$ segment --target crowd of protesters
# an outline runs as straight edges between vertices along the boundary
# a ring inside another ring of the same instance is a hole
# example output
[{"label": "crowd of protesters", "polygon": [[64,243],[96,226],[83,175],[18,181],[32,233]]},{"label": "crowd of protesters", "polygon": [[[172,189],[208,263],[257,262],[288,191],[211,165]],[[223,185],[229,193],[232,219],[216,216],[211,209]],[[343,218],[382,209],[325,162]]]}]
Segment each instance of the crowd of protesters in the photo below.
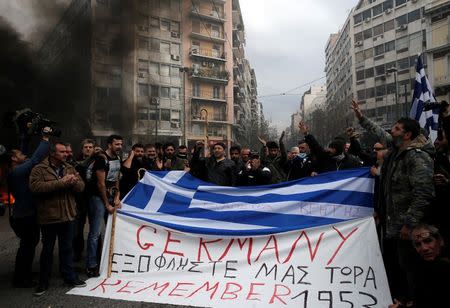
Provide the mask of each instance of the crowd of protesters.
[{"label": "crowd of protesters", "polygon": [[[438,138],[434,144],[423,134],[417,121],[407,118],[400,118],[388,132],[364,116],[357,103],[353,101],[351,106],[362,129],[377,139],[370,148],[362,148],[357,130],[351,127],[346,130],[346,137],[336,137],[325,147],[321,145],[303,122],[298,125],[302,138],[296,147],[286,151],[283,132],[278,142],[258,138],[262,148],[256,149],[232,145],[227,153],[227,146],[219,141],[208,147],[199,140],[191,150],[184,145],[177,146],[173,143],[157,144],[134,144],[124,160],[121,156],[123,152],[123,137],[112,134],[107,140],[107,146],[104,150],[91,139],[81,141],[81,154],[75,158],[70,144],[57,142],[51,144],[44,128],[41,142],[29,159],[19,150],[10,150],[8,156],[8,192],[16,198],[10,221],[13,229],[20,239],[15,265],[13,283],[14,287],[33,287],[32,266],[36,246],[41,238],[43,246],[40,259],[40,276],[35,295],[40,296],[48,290],[52,263],[54,246],[57,238],[61,273],[66,283],[75,287],[86,286],[73,268],[73,262],[81,260],[85,250],[86,273],[88,277],[98,277],[102,227],[108,215],[121,206],[121,200],[147,171],[183,170],[202,180],[224,186],[242,186],[265,185],[295,180],[328,172],[367,166],[375,180],[375,213],[385,265],[394,302],[393,307],[438,307],[435,303],[445,296],[445,290],[449,285],[447,273],[450,269],[450,263],[446,257],[449,251],[444,246],[450,239],[450,227],[446,220],[450,217],[448,202],[450,195],[450,148],[448,144],[450,133],[450,120],[448,104],[441,112]],[[87,220],[90,228],[86,241],[83,234]],[[439,296],[433,295],[435,290],[444,290]]]}]

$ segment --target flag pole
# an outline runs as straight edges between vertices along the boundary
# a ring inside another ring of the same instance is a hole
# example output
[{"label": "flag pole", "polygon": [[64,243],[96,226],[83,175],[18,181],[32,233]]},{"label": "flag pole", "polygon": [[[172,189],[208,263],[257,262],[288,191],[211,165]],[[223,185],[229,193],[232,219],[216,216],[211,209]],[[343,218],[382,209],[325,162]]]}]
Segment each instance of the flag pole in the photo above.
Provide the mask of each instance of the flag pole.
[{"label": "flag pole", "polygon": [[115,209],[112,215],[111,235],[110,240],[109,250],[108,263],[108,267],[107,278],[109,278],[111,277],[112,269],[112,263],[114,247],[115,235],[115,226],[117,213],[116,209]]}]

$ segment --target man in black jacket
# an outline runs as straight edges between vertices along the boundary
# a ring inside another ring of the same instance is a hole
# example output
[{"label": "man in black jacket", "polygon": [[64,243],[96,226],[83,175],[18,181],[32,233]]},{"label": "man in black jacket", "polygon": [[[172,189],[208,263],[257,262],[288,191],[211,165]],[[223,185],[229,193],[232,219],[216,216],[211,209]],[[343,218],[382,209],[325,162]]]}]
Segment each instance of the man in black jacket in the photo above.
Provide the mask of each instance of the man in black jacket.
[{"label": "man in black jacket", "polygon": [[213,156],[200,159],[200,152],[202,148],[202,143],[197,142],[194,151],[191,162],[192,169],[190,170],[195,170],[196,173],[204,175],[204,180],[218,185],[225,186],[234,186],[236,181],[235,178],[235,163],[231,160],[226,158],[225,155],[226,147],[224,143],[218,142],[214,145],[213,150]]},{"label": "man in black jacket", "polygon": [[270,184],[272,175],[270,169],[262,165],[259,153],[252,153],[249,161],[246,166],[239,171],[237,179],[238,186],[252,186],[265,185]]}]

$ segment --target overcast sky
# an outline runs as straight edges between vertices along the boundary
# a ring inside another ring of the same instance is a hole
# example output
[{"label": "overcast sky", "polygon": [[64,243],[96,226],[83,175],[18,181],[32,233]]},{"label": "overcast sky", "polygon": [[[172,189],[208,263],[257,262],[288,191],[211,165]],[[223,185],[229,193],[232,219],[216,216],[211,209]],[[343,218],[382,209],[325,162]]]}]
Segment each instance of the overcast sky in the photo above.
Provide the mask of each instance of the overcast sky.
[{"label": "overcast sky", "polygon": [[[256,73],[260,100],[263,104],[266,119],[270,119],[280,132],[290,124],[290,115],[298,109],[301,94],[308,89],[310,85],[299,88],[284,95],[278,95],[325,76],[324,69],[325,58],[324,53],[324,48],[330,34],[339,31],[352,7],[356,5],[359,0],[240,0],[246,33],[246,55]],[[15,28],[24,35],[25,39],[40,37],[44,30],[48,31],[48,23],[53,24],[60,18],[61,9],[68,0],[0,0],[0,14],[13,23]],[[56,7],[54,15],[43,18],[41,12]],[[324,78],[312,84],[325,84]],[[47,27],[38,27],[39,24],[46,24]]]},{"label": "overcast sky", "polygon": [[[246,33],[246,55],[255,71],[257,79],[260,100],[263,104],[266,118],[272,120],[272,124],[276,126],[280,132],[290,124],[290,115],[298,109],[301,96],[310,86],[306,86],[289,93],[299,95],[271,96],[266,95],[279,94],[325,76],[324,70],[325,60],[324,49],[330,34],[338,31],[342,26],[352,7],[357,4],[358,0],[240,0]],[[326,84],[324,79],[312,84]]]}]

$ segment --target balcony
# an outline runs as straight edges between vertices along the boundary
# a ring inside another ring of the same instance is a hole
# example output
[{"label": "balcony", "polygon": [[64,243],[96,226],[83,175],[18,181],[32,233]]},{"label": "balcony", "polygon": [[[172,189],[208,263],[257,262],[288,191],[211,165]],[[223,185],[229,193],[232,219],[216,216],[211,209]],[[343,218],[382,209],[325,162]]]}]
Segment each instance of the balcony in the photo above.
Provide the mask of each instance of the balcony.
[{"label": "balcony", "polygon": [[216,69],[208,68],[202,68],[196,67],[194,66],[190,75],[191,78],[194,78],[206,81],[218,82],[227,84],[229,80],[229,72],[225,70]]},{"label": "balcony", "polygon": [[219,61],[226,62],[226,54],[225,52],[221,53],[216,50],[212,49],[202,49],[194,47],[190,49],[189,55],[192,57],[200,58],[204,59],[215,60]]},{"label": "balcony", "polygon": [[[218,114],[216,115],[209,115],[208,118],[208,122],[215,122],[222,123],[227,122],[227,118],[226,114]],[[205,119],[198,115],[194,114],[192,114],[191,119],[193,122],[197,122],[204,123],[205,121]]]},{"label": "balcony", "polygon": [[198,7],[193,5],[190,11],[191,15],[195,17],[199,17],[203,20],[225,23],[225,13],[223,12],[218,11],[217,12],[215,8],[213,8],[209,11],[203,10]]},{"label": "balcony", "polygon": [[192,30],[191,34],[190,34],[192,38],[196,38],[198,39],[211,41],[219,43],[223,43],[227,41],[226,40],[223,32],[215,31],[211,31],[209,28],[208,31],[202,27],[199,31]]},{"label": "balcony", "polygon": [[445,11],[450,9],[450,5],[448,1],[446,0],[435,0],[425,5],[425,7],[424,14],[428,14],[439,13],[445,12]]},{"label": "balcony", "polygon": [[191,95],[191,99],[194,100],[212,101],[215,102],[225,102],[226,104],[226,93],[218,93],[214,91],[209,91],[205,90],[197,91],[199,90],[195,91],[192,91]]}]

